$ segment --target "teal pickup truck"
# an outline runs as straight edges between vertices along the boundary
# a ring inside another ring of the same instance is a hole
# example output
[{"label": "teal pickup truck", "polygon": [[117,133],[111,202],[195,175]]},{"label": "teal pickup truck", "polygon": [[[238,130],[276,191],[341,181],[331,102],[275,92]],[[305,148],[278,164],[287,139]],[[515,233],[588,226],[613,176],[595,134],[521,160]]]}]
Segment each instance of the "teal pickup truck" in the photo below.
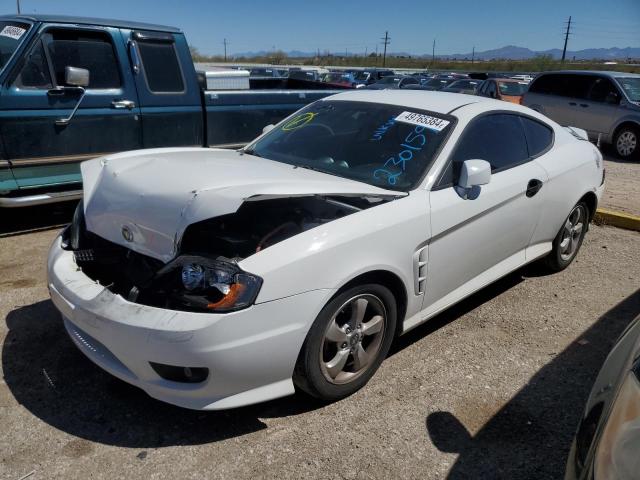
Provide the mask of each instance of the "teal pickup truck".
[{"label": "teal pickup truck", "polygon": [[144,148],[182,146],[230,146],[247,142],[259,134],[264,126],[275,123],[306,104],[331,94],[330,90],[302,89],[224,91],[207,91],[196,73],[184,34],[177,28],[124,21],[44,15],[0,16],[0,208],[27,206],[81,198],[79,162],[113,152]]}]

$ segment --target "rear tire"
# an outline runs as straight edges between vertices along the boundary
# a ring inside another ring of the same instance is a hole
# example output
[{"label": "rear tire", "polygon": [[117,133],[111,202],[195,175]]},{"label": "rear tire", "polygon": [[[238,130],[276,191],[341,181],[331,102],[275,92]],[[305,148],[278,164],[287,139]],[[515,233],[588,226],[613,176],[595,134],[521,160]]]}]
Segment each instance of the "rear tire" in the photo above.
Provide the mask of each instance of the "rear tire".
[{"label": "rear tire", "polygon": [[639,158],[640,146],[640,129],[631,125],[625,126],[619,129],[616,133],[613,140],[613,145],[617,155],[621,158],[627,160]]},{"label": "rear tire", "polygon": [[322,309],[312,326],[306,338],[298,358],[293,377],[295,385],[310,395],[325,401],[335,401],[350,395],[365,385],[373,375],[387,354],[392,343],[396,327],[397,309],[394,296],[386,287],[376,284],[366,284],[350,288],[339,294]]},{"label": "rear tire", "polygon": [[543,261],[547,269],[553,272],[558,272],[568,267],[576,257],[588,228],[588,224],[590,216],[589,207],[583,202],[579,202],[572,209],[559,231],[553,242],[552,251],[545,257]]}]

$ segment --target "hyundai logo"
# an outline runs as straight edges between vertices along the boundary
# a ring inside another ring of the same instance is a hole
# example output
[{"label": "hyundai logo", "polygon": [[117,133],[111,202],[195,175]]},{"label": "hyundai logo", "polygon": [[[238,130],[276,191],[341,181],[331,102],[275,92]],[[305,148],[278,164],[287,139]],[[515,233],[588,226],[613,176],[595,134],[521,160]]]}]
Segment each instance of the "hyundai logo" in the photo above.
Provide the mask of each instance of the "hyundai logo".
[{"label": "hyundai logo", "polygon": [[128,242],[132,242],[134,237],[133,238],[133,234],[129,227],[125,226],[123,226],[121,232],[124,239]]}]

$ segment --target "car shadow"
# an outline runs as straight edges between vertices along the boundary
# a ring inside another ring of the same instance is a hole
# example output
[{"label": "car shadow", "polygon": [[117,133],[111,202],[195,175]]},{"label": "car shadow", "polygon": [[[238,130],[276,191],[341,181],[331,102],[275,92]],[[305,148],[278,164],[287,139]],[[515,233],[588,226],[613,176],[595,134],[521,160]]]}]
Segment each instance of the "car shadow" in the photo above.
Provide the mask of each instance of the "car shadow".
[{"label": "car shadow", "polygon": [[487,478],[512,478],[525,479],[562,478],[572,439],[581,417],[594,380],[609,351],[626,326],[640,313],[640,289],[600,317],[597,322],[550,362],[537,372],[523,388],[474,435],[450,412],[440,411],[429,414],[426,419],[427,434],[440,451],[458,454],[458,458],[448,473],[448,479]]},{"label": "car shadow", "polygon": [[78,201],[67,201],[65,202],[30,207],[10,208],[2,209],[2,222],[0,222],[0,237],[12,236],[35,231],[57,228],[71,222]]},{"label": "car shadow", "polygon": [[18,402],[41,420],[60,430],[75,436],[104,444],[136,448],[153,448],[167,446],[204,444],[242,435],[267,428],[260,418],[299,414],[323,406],[313,399],[299,395],[257,405],[227,411],[213,412],[194,411],[173,406],[153,399],[141,390],[113,377],[96,366],[79,351],[68,337],[60,316],[51,301],[46,300],[11,311],[6,318],[8,333],[2,349],[2,363],[5,382]]},{"label": "car shadow", "polygon": [[[6,318],[8,332],[2,351],[2,363],[5,382],[19,403],[40,419],[58,429],[78,437],[105,444],[137,448],[153,448],[166,446],[203,444],[243,435],[267,428],[261,419],[295,415],[322,408],[325,404],[301,393],[285,398],[228,411],[212,412],[194,411],[172,406],[151,398],[141,390],[115,378],[95,365],[78,350],[68,337],[59,314],[51,302],[47,300],[12,310]],[[510,288],[523,280],[523,271],[518,271],[503,278],[398,339],[389,355],[394,354]]]}]

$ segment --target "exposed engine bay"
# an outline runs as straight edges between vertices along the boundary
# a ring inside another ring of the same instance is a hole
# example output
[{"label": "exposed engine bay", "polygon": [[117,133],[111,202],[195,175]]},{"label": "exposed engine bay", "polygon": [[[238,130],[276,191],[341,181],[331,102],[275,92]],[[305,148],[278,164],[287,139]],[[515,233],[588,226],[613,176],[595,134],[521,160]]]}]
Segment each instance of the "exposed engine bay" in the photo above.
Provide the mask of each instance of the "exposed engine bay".
[{"label": "exposed engine bay", "polygon": [[303,196],[298,197],[246,200],[236,212],[192,224],[185,230],[179,245],[178,255],[167,264],[104,239],[86,230],[82,204],[78,208],[71,227],[67,231],[65,241],[68,249],[74,250],[76,262],[86,275],[130,301],[169,309],[193,311],[229,311],[249,305],[255,300],[261,284],[261,279],[241,270],[237,264],[241,260],[305,231],[371,207],[391,201],[389,197],[347,196]]}]

